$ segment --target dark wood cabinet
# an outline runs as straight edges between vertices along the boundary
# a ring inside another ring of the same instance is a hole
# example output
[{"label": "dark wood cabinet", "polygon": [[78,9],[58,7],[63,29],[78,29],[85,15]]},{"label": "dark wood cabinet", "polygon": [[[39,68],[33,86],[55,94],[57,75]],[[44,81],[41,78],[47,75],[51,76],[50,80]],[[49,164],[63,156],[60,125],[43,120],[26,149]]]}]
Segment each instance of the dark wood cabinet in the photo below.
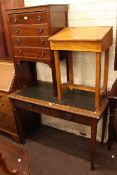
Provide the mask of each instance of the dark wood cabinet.
[{"label": "dark wood cabinet", "polygon": [[50,47],[48,39],[49,37],[61,29],[66,26],[66,18],[67,6],[63,5],[45,5],[47,6],[30,7],[13,10],[8,10],[8,22],[10,34],[10,38],[12,42],[11,49],[12,47],[13,57],[16,62],[21,61],[37,61],[42,62],[47,64],[51,67],[52,66],[51,61],[52,54],[50,50]]},{"label": "dark wood cabinet", "polygon": [[24,0],[3,0],[1,1],[0,2],[0,60],[11,60],[12,58],[10,53],[9,42],[8,28],[6,16],[6,11],[4,10],[11,8],[9,9],[13,8],[22,7],[24,6]]},{"label": "dark wood cabinet", "polygon": [[21,84],[24,75],[19,73],[19,65],[23,62],[25,62],[29,68],[33,75],[35,74],[33,77],[33,83],[36,79],[36,72],[35,67],[36,62],[41,62],[46,64],[49,65],[52,71],[53,84],[54,94],[56,97],[56,76],[54,66],[53,52],[50,49],[50,45],[48,39],[49,37],[57,32],[63,28],[67,26],[67,5],[41,5],[43,6],[30,7],[14,9],[7,10],[7,13],[9,33],[10,38],[9,39],[11,44],[10,45],[10,52],[15,63],[16,73],[17,78],[20,89],[22,86],[22,82]]}]

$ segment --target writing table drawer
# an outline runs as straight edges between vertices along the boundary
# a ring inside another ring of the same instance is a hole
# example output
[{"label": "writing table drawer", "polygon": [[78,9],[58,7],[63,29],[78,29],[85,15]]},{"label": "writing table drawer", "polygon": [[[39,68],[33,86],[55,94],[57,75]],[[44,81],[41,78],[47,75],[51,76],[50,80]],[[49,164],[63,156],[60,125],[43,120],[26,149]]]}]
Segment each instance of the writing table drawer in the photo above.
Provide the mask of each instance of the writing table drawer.
[{"label": "writing table drawer", "polygon": [[9,20],[9,24],[11,25],[18,24],[33,24],[46,23],[47,21],[47,11],[41,11],[37,12],[23,13],[8,15]]},{"label": "writing table drawer", "polygon": [[92,122],[91,118],[90,118],[86,116],[79,115],[74,113],[68,112],[63,111],[58,109],[52,108],[52,104],[50,108],[49,103],[48,106],[40,105],[29,102],[20,101],[18,100],[13,100],[13,102],[15,105],[16,106],[20,108],[21,108],[35,112],[48,115],[54,117],[66,120],[77,123],[86,124],[84,125],[90,126],[91,124],[91,120]]}]

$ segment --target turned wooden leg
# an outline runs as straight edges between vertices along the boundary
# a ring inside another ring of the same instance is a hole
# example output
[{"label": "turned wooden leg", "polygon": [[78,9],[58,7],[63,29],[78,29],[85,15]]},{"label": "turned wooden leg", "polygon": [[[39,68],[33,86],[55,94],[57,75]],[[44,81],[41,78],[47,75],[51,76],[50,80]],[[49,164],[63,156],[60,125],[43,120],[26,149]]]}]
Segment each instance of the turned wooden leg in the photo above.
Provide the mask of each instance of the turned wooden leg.
[{"label": "turned wooden leg", "polygon": [[108,106],[107,106],[103,114],[103,119],[102,130],[102,134],[101,143],[103,144],[104,143],[104,139],[106,127],[107,123],[108,111]]},{"label": "turned wooden leg", "polygon": [[92,119],[91,132],[91,170],[94,170],[95,169],[94,165],[95,159],[96,145],[96,141],[97,127],[97,123],[98,121],[96,119]]},{"label": "turned wooden leg", "polygon": [[0,167],[3,171],[3,172],[8,174],[11,175],[18,175],[18,170],[17,169],[11,170],[9,169],[6,163],[5,158],[2,157],[2,153],[0,153]]}]

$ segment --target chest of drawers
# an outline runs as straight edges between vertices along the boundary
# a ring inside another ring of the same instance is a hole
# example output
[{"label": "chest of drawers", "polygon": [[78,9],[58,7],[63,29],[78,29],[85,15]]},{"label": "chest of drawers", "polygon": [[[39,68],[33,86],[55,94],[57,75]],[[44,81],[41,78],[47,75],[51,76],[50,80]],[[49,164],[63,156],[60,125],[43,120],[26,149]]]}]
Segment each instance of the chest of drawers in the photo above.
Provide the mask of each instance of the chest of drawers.
[{"label": "chest of drawers", "polygon": [[50,50],[50,45],[48,39],[49,37],[60,30],[66,26],[66,18],[67,6],[65,5],[44,5],[46,6],[30,7],[22,8],[20,9],[8,10],[8,22],[10,35],[11,43],[11,48],[15,61],[35,61],[42,62],[47,64],[51,67],[52,66],[52,62],[51,60],[52,54]]}]

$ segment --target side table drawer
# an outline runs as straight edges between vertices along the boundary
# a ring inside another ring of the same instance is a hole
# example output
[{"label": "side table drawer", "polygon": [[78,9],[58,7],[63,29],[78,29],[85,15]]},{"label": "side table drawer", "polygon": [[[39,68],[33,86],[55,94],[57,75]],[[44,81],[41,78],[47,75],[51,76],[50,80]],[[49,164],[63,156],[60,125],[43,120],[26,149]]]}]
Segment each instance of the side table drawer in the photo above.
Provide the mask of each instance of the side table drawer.
[{"label": "side table drawer", "polygon": [[8,15],[9,20],[9,24],[11,25],[18,24],[34,24],[43,23],[47,22],[47,11],[41,11],[39,12],[33,12],[27,13],[23,13]]}]

